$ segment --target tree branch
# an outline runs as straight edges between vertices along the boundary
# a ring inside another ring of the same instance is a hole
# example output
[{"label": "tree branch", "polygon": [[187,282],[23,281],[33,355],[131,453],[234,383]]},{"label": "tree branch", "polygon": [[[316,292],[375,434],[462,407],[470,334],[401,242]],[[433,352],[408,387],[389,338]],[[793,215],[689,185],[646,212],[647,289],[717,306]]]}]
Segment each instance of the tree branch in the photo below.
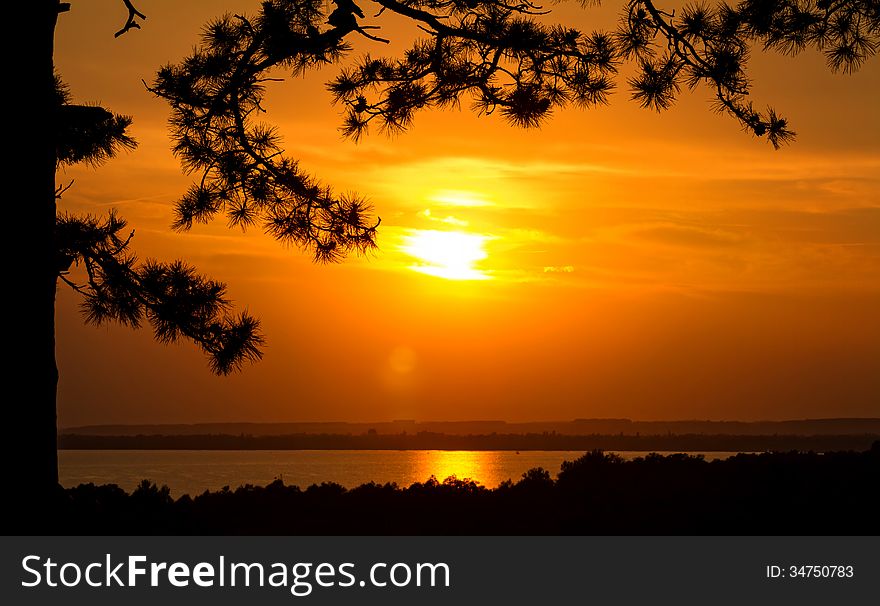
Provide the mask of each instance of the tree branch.
[{"label": "tree branch", "polygon": [[122,0],[129,13],[126,21],[122,29],[121,29],[114,34],[114,37],[118,37],[126,33],[132,29],[140,29],[140,26],[135,19],[139,18],[145,21],[147,17],[136,9],[130,0]]}]

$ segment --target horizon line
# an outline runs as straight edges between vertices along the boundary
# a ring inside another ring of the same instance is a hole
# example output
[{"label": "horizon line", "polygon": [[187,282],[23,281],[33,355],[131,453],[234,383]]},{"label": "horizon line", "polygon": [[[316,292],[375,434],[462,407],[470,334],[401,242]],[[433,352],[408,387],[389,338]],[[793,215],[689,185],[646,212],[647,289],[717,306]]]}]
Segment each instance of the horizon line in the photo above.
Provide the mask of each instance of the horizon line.
[{"label": "horizon line", "polygon": [[638,423],[738,423],[743,424],[776,423],[861,421],[880,422],[880,417],[826,417],[746,420],[738,419],[700,419],[696,418],[674,419],[632,419],[624,417],[583,417],[571,419],[510,421],[500,419],[452,420],[427,420],[403,419],[364,421],[214,421],[179,422],[95,423],[65,426],[58,429],[62,431],[98,427],[177,426],[230,425],[411,425],[434,424],[491,424],[514,425],[549,424],[563,424],[597,422]]}]

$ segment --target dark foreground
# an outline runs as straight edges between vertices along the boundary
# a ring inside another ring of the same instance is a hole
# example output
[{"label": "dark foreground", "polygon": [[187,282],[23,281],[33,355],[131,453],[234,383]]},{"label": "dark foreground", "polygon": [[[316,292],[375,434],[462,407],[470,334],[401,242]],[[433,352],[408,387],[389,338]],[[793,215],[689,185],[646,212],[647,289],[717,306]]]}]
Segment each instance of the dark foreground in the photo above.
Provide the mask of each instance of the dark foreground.
[{"label": "dark foreground", "polygon": [[37,526],[20,528],[33,534],[266,534],[270,535],[505,534],[566,534],[651,535],[666,534],[853,535],[880,534],[880,441],[864,452],[741,454],[722,461],[705,462],[701,457],[685,455],[650,455],[630,461],[597,450],[564,464],[555,482],[544,469],[532,469],[519,480],[490,490],[467,480],[450,478],[440,482],[433,479],[404,488],[391,484],[367,484],[348,490],[336,484],[313,485],[304,490],[278,481],[264,487],[248,486],[173,499],[167,490],[145,482],[130,495],[115,485],[84,485],[59,491],[47,514],[40,514]]}]

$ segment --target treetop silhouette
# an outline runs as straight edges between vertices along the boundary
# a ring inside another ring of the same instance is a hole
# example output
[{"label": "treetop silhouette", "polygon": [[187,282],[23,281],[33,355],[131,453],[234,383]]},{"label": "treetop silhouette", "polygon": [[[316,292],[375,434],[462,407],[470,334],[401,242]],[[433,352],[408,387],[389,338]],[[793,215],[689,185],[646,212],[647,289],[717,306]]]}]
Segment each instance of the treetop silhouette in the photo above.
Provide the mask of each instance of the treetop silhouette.
[{"label": "treetop silhouette", "polygon": [[186,230],[224,214],[229,225],[246,228],[259,223],[271,236],[310,251],[318,262],[340,261],[350,251],[361,253],[374,249],[378,220],[371,217],[372,207],[360,196],[337,195],[284,155],[276,128],[259,122],[266,85],[277,67],[297,76],[325,64],[339,63],[353,50],[347,38],[355,33],[377,42],[388,42],[365,31],[381,27],[361,24],[360,19],[378,19],[387,11],[410,19],[425,35],[398,58],[364,56],[347,66],[327,86],[344,112],[342,135],[358,141],[373,123],[391,134],[410,127],[417,110],[458,106],[466,96],[475,112],[489,116],[497,111],[514,126],[539,127],[556,109],[569,105],[587,108],[609,102],[621,62],[635,61],[636,73],[627,80],[632,98],[645,108],[661,111],[671,107],[682,88],[706,86],[713,92],[715,109],[730,115],[746,130],[777,147],[795,138],[787,120],[771,108],[759,112],[749,98],[748,58],[754,44],[791,55],[811,46],[825,52],[830,69],[850,73],[877,50],[880,31],[880,4],[874,0],[746,0],[737,4],[691,4],[676,14],[657,7],[653,0],[627,0],[616,31],[586,33],[564,25],[546,23],[549,12],[530,0],[373,0],[380,10],[369,18],[353,0],[333,0],[336,7],[328,16],[323,0],[273,0],[263,2],[257,16],[223,15],[205,26],[200,46],[182,62],[162,67],[148,89],[170,103],[173,148],[186,170],[200,177],[176,205],[175,229]]},{"label": "treetop silhouette", "polygon": [[[880,3],[874,0],[745,0],[736,4],[690,4],[676,14],[657,7],[653,0],[627,0],[616,31],[584,33],[568,26],[545,24],[549,11],[528,0],[372,0],[381,7],[373,19],[387,11],[413,20],[425,35],[399,58],[375,58],[368,54],[342,70],[327,86],[345,112],[341,132],[357,141],[374,122],[387,133],[406,130],[419,109],[460,105],[466,95],[477,114],[501,113],[513,126],[537,127],[557,109],[570,104],[585,108],[608,103],[621,62],[633,60],[637,71],[628,81],[632,98],[644,107],[661,111],[671,106],[683,87],[707,86],[714,92],[716,109],[734,117],[746,130],[778,147],[794,138],[786,120],[770,108],[760,113],[749,99],[748,59],[752,45],[793,55],[810,46],[824,52],[831,70],[851,73],[876,52],[880,38]],[[271,69],[284,68],[295,76],[322,65],[340,62],[353,50],[347,39],[353,32],[376,42],[388,42],[367,32],[381,27],[359,23],[366,15],[352,0],[334,0],[335,10],[327,12],[323,0],[266,0],[255,17],[227,14],[207,23],[197,50],[179,64],[162,67],[148,89],[170,103],[173,149],[187,171],[200,177],[178,202],[173,228],[184,231],[224,213],[230,226],[245,228],[259,223],[273,237],[310,251],[318,262],[338,261],[351,251],[362,253],[376,248],[377,220],[365,198],[334,193],[285,157],[276,128],[258,121]],[[105,218],[59,215],[55,229],[57,276],[84,296],[83,309],[88,321],[98,324],[112,320],[138,328],[146,319],[162,343],[188,337],[209,354],[211,369],[223,375],[261,357],[259,322],[246,312],[232,315],[224,284],[202,277],[183,261],[137,263],[122,219],[113,212]],[[99,107],[71,105],[68,90],[55,76],[56,164],[83,162],[98,164],[136,144],[125,132],[132,120]],[[128,0],[122,0],[129,14],[118,36],[137,28],[146,17]],[[85,266],[88,282],[77,285],[66,276],[72,263]],[[66,3],[57,3],[58,13],[70,9]]]}]

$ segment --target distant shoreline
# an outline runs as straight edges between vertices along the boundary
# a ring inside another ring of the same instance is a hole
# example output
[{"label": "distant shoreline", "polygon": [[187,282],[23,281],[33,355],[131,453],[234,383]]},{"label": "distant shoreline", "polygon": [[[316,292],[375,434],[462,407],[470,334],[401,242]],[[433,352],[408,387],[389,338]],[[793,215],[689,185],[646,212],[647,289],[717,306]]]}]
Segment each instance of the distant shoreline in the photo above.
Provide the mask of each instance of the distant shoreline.
[{"label": "distant shoreline", "polygon": [[502,434],[560,434],[572,436],[599,435],[651,436],[662,435],[730,435],[743,436],[794,435],[804,436],[825,435],[830,436],[880,434],[880,418],[845,418],[799,419],[771,421],[698,420],[648,421],[623,418],[594,418],[563,421],[508,422],[500,420],[458,421],[418,421],[410,419],[375,422],[235,422],[178,424],[107,424],[60,428],[59,434],[87,436],[126,436],[149,435],[177,436],[206,435],[286,436],[303,434],[342,435],[356,435],[374,433],[380,435],[390,435],[426,433],[463,436]]},{"label": "distant shoreline", "polygon": [[651,451],[681,452],[724,451],[732,452],[795,451],[827,452],[832,451],[861,451],[870,449],[874,442],[880,440],[880,433],[832,435],[739,435],[717,434],[609,435],[603,434],[572,435],[552,433],[457,435],[427,432],[390,434],[366,433],[357,435],[347,434],[301,434],[259,436],[243,434],[145,435],[97,435],[59,434],[59,448],[65,450],[462,450],[485,451]]}]

